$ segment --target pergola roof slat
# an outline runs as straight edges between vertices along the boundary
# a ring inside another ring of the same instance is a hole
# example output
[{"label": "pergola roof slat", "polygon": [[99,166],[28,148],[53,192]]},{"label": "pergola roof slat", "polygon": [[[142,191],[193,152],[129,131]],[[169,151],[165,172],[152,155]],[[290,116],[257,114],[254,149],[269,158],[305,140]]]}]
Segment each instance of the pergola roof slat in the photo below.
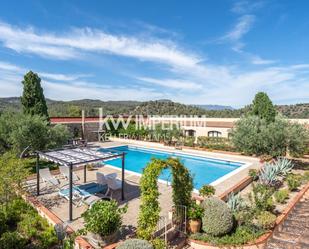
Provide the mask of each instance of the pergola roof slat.
[{"label": "pergola roof slat", "polygon": [[56,163],[58,163],[62,165],[68,165],[72,164],[74,166],[79,166],[84,164],[97,162],[119,157],[123,154],[123,153],[112,150],[108,150],[102,151],[94,150],[90,148],[84,148],[72,147],[74,148],[69,148],[52,150],[42,151],[38,151],[38,153],[40,157]]}]

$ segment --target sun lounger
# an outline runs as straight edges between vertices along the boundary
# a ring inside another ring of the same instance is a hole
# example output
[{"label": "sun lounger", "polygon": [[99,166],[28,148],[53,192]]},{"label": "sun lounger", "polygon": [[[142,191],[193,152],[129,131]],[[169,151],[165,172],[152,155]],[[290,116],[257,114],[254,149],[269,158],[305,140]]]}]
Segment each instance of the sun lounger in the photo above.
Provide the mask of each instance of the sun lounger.
[{"label": "sun lounger", "polygon": [[39,169],[39,174],[40,176],[43,181],[44,182],[51,185],[55,187],[58,187],[60,183],[59,180],[54,177],[51,173],[49,169],[50,168]]},{"label": "sun lounger", "polygon": [[[62,175],[68,180],[69,178],[69,167],[65,166],[59,166],[59,169]],[[79,179],[79,177],[73,172],[72,171],[73,182],[78,181]]]},{"label": "sun lounger", "polygon": [[[73,201],[78,201],[78,203],[76,205],[78,206],[87,199],[98,193],[107,193],[107,189],[108,189],[107,185],[102,185],[95,183],[90,183],[86,184],[77,186],[73,186],[72,191],[73,189]],[[69,200],[69,195],[70,191],[68,187],[66,185],[66,188],[64,188],[59,191],[59,195],[63,197],[68,200]]]}]

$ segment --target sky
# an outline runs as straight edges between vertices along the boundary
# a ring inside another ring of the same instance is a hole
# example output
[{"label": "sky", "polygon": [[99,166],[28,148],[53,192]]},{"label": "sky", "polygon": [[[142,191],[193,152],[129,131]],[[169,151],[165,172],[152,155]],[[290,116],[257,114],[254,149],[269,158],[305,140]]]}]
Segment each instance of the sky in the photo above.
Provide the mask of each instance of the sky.
[{"label": "sky", "polygon": [[64,1],[12,0],[0,2],[0,97],[20,96],[22,92],[22,80],[25,73],[30,70],[38,73],[41,78],[45,96],[50,99],[61,100],[87,99],[116,100],[141,100],[170,99],[177,102],[189,104],[215,104],[239,107],[249,104],[258,91],[265,91],[276,104],[289,104],[309,102],[309,18],[308,13],[309,1],[305,0],[292,1],[288,0],[195,0],[191,1],[167,0],[145,0]]}]

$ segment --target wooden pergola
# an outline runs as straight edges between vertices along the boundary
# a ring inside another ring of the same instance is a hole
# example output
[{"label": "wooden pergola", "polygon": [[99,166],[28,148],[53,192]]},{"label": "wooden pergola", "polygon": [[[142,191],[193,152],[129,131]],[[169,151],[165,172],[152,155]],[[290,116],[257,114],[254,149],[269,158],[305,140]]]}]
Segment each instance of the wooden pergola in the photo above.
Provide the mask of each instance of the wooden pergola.
[{"label": "wooden pergola", "polygon": [[84,167],[84,182],[86,182],[87,176],[87,172],[86,168],[87,164],[106,161],[115,158],[122,158],[122,179],[121,197],[124,201],[124,185],[125,181],[124,177],[125,169],[125,153],[110,149],[102,149],[98,150],[94,148],[84,147],[72,147],[70,148],[64,148],[51,150],[41,151],[37,151],[36,174],[37,172],[37,195],[40,195],[40,177],[39,172],[40,168],[39,163],[40,158],[53,162],[60,165],[64,165],[69,167],[69,220],[72,221],[73,213],[73,176],[72,172],[74,167]]}]

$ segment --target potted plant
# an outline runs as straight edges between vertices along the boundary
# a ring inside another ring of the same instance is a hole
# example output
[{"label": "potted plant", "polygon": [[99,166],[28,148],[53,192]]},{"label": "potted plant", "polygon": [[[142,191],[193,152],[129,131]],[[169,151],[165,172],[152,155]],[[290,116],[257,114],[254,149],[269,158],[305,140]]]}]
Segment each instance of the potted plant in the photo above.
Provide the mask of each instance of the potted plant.
[{"label": "potted plant", "polygon": [[100,246],[105,246],[111,243],[113,243],[117,240],[118,236],[119,229],[122,223],[122,216],[127,210],[127,206],[120,208],[115,200],[110,201],[100,201],[96,203],[84,213],[81,215],[84,219],[85,223],[85,230],[91,233],[99,247]]},{"label": "potted plant", "polygon": [[197,233],[200,231],[201,227],[201,219],[203,215],[204,211],[203,207],[199,205],[194,202],[193,201],[188,209],[189,227],[190,232],[193,233]]},{"label": "potted plant", "polygon": [[213,186],[206,184],[202,186],[199,191],[200,196],[204,197],[206,198],[211,196],[215,194],[215,188]]}]

